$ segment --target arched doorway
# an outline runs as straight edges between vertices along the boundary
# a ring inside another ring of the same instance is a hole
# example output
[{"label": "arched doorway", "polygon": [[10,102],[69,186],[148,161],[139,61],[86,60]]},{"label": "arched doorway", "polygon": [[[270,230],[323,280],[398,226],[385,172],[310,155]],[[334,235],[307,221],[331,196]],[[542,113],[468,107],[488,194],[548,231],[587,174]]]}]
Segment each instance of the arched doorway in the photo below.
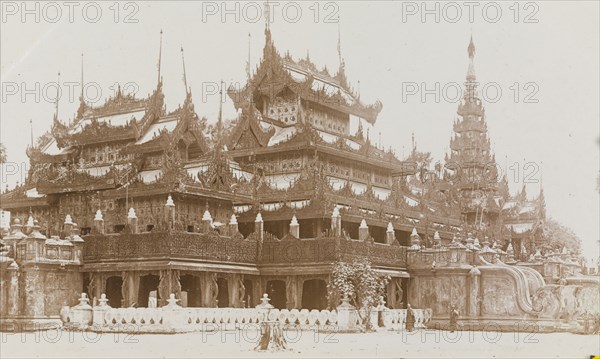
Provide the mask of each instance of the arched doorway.
[{"label": "arched doorway", "polygon": [[188,307],[202,307],[201,279],[202,278],[192,275],[187,274],[180,277],[181,288],[182,296],[182,301],[180,305]]},{"label": "arched doorway", "polygon": [[106,295],[109,300],[109,305],[114,308],[120,308],[122,305],[122,298],[123,300],[122,291],[123,279],[119,276],[112,276],[107,279],[106,284]]},{"label": "arched doorway", "polygon": [[[140,279],[138,294],[137,307],[149,307],[149,297],[151,292],[156,291],[158,294],[158,286],[160,282],[160,278],[156,275],[148,274],[150,275],[141,276]],[[157,301],[160,298],[156,298]]]},{"label": "arched doorway", "polygon": [[306,309],[310,310],[314,309],[321,310],[326,309],[327,305],[327,286],[325,281],[321,279],[312,279],[304,281],[303,285],[302,300],[302,309]]},{"label": "arched doorway", "polygon": [[217,306],[221,308],[225,307],[229,307],[229,295],[228,284],[227,279],[220,277],[217,280],[218,291],[217,300]]},{"label": "arched doorway", "polygon": [[286,303],[287,299],[286,294],[286,286],[284,281],[280,280],[271,280],[267,282],[267,290],[266,292],[271,300],[269,303],[278,309],[286,309]]}]

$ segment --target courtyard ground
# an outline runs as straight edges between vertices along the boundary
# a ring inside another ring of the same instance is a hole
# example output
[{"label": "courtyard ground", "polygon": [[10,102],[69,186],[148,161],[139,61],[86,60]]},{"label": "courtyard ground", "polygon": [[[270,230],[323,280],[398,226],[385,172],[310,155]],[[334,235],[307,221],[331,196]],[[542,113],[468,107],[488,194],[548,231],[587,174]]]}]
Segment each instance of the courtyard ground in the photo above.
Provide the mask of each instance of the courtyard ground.
[{"label": "courtyard ground", "polygon": [[310,331],[298,332],[286,331],[289,348],[288,352],[257,352],[252,349],[258,341],[258,333],[252,329],[247,331],[175,334],[123,334],[55,331],[31,333],[1,333],[0,358],[172,358],[224,357],[228,358],[247,357],[251,358],[308,357],[358,357],[429,358],[586,358],[600,354],[600,336],[564,333],[539,333],[533,334],[498,332],[476,332],[416,331],[412,333],[384,332],[361,334],[335,334]]}]

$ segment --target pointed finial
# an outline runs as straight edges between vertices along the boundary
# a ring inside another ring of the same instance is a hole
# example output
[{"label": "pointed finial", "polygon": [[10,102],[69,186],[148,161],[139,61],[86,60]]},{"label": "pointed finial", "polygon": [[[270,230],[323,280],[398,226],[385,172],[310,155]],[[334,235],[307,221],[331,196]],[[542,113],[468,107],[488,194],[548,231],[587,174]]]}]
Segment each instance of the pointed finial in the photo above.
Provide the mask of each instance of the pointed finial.
[{"label": "pointed finial", "polygon": [[184,55],[184,50],[182,46],[181,47],[181,51],[183,70],[183,80],[185,88],[186,94],[190,93],[189,92],[187,82],[186,71]]},{"label": "pointed finial", "polygon": [[158,68],[158,77],[157,82],[160,83],[161,81],[161,65],[162,49],[162,45],[163,31],[161,28],[160,33],[159,54],[158,61],[157,70]]},{"label": "pointed finial", "polygon": [[248,33],[248,59],[246,64],[247,80],[250,81],[251,75],[251,33]]},{"label": "pointed finial", "polygon": [[81,88],[80,97],[80,101],[83,101],[84,99],[84,62],[83,64],[84,59],[84,55],[82,52],[81,57],[81,75],[80,84]]},{"label": "pointed finial", "polygon": [[57,88],[55,106],[55,117],[58,121],[59,106],[60,92],[60,72],[58,72],[57,79]]},{"label": "pointed finial", "polygon": [[265,33],[270,33],[270,7],[269,2],[270,1],[266,0],[264,4],[265,23]]},{"label": "pointed finial", "polygon": [[232,214],[230,220],[230,224],[238,224],[237,219],[238,218],[234,215],[236,214]]},{"label": "pointed finial", "polygon": [[475,54],[475,46],[474,44],[472,35],[471,34],[470,42],[468,48],[468,52],[469,58],[473,58]]},{"label": "pointed finial", "polygon": [[219,103],[219,109],[218,120],[219,130],[221,129],[222,125],[222,114],[223,96],[223,91],[224,83],[222,79],[221,78],[220,85],[220,89],[219,96],[220,94]]},{"label": "pointed finial", "polygon": [[338,57],[340,71],[343,70],[344,66],[344,62],[342,56],[341,42],[341,38],[340,23],[338,18],[338,41],[337,45]]},{"label": "pointed finial", "polygon": [[293,216],[290,223],[291,226],[294,226],[299,224],[296,216],[294,214]]},{"label": "pointed finial", "polygon": [[263,220],[261,212],[258,212],[256,217],[255,222],[263,222]]},{"label": "pointed finial", "polygon": [[31,148],[33,148],[34,144],[33,128],[32,123],[32,119],[29,120],[30,126],[30,134]]},{"label": "pointed finial", "polygon": [[103,216],[101,210],[97,210],[95,214],[94,222],[95,221],[103,221]]}]

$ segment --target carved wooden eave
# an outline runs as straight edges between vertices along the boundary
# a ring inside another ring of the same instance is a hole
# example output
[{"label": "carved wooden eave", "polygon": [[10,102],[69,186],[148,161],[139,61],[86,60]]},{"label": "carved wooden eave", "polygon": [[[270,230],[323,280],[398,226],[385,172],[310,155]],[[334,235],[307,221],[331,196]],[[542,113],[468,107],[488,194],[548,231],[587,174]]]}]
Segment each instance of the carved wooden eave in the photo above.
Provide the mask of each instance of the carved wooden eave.
[{"label": "carved wooden eave", "polygon": [[46,175],[38,179],[36,185],[39,193],[48,194],[64,193],[85,191],[104,190],[114,188],[125,183],[132,173],[136,171],[138,164],[126,162],[120,165],[127,165],[122,169],[115,167],[111,167],[107,173],[101,176],[93,176],[85,172],[81,172],[77,169],[71,167],[64,172],[50,172],[46,171],[42,174]]},{"label": "carved wooden eave", "polygon": [[[195,143],[203,154],[209,152],[209,146],[206,138],[202,132],[198,123],[198,119],[194,111],[192,101],[189,93],[182,107],[163,117],[158,117],[148,125],[146,131],[150,128],[151,125],[170,117],[177,117],[177,124],[172,132],[165,131],[161,131],[157,137],[152,139],[147,142],[138,144],[133,143],[121,149],[121,154],[144,154],[156,152],[161,152],[174,147],[181,139],[188,146]],[[137,139],[141,138],[145,133],[141,133]]]},{"label": "carved wooden eave", "polygon": [[51,205],[51,199],[46,196],[34,197],[27,197],[26,192],[35,187],[29,187],[21,186],[14,189],[9,192],[0,195],[0,201],[2,209],[13,209],[34,207],[47,206]]},{"label": "carved wooden eave", "polygon": [[28,147],[26,152],[28,157],[30,158],[33,163],[60,163],[72,160],[77,151],[70,151],[54,155],[50,155],[42,152],[39,148],[36,147],[32,148]]},{"label": "carved wooden eave", "polygon": [[[159,83],[156,90],[147,99],[138,99],[131,95],[123,95],[120,89],[115,96],[110,98],[102,105],[95,108],[86,105],[83,113],[81,108],[70,127],[61,123],[55,116],[51,132],[56,141],[59,148],[64,148],[70,146],[82,146],[106,142],[137,140],[147,129],[156,118],[164,114],[164,96],[162,92],[162,83]],[[134,120],[123,126],[112,126],[104,122],[100,123],[96,119],[108,116],[131,113],[145,111],[143,118]],[[69,134],[69,130],[77,126],[86,119],[92,122],[83,127],[79,133]]]},{"label": "carved wooden eave", "polygon": [[[359,96],[355,95],[348,85],[345,73],[342,68],[334,78],[324,68],[321,72],[308,58],[295,61],[288,55],[284,58],[280,56],[272,41],[268,32],[265,46],[263,50],[263,58],[256,71],[246,86],[240,90],[230,87],[227,93],[233,102],[236,109],[242,108],[246,102],[256,102],[259,96],[266,96],[272,99],[286,89],[290,90],[305,101],[314,102],[334,110],[360,117],[372,124],[376,122],[377,117],[384,105],[378,100],[373,104],[369,105],[362,104]],[[321,90],[312,90],[312,83],[316,79],[337,87],[348,94],[352,99],[352,104],[348,103],[339,93],[329,95]],[[299,72],[305,76],[304,82],[296,80],[290,75],[291,71]]]},{"label": "carved wooden eave", "polygon": [[72,182],[68,184],[58,184],[43,180],[40,180],[37,184],[39,192],[47,194],[53,194],[75,192],[79,192],[103,190],[115,188],[118,184],[115,178],[109,176],[108,178],[104,177],[93,180]]},{"label": "carved wooden eave", "polygon": [[254,111],[254,109],[249,106],[243,110],[241,119],[236,126],[227,142],[229,143],[228,147],[234,150],[237,148],[240,143],[240,139],[245,135],[252,135],[257,142],[258,146],[263,147],[267,146],[270,138],[275,134],[275,130],[271,129],[268,131],[263,130],[258,122],[258,121],[253,113],[248,113],[248,111]]},{"label": "carved wooden eave", "polygon": [[138,182],[129,186],[129,188],[121,187],[116,189],[104,191],[102,195],[103,199],[121,199],[125,198],[126,193],[129,198],[153,197],[156,196],[165,197],[169,194],[187,195],[204,200],[214,200],[214,199],[231,202],[235,200],[244,200],[249,201],[251,196],[244,194],[235,194],[225,191],[218,191],[197,185],[169,183],[162,183],[144,184]]}]

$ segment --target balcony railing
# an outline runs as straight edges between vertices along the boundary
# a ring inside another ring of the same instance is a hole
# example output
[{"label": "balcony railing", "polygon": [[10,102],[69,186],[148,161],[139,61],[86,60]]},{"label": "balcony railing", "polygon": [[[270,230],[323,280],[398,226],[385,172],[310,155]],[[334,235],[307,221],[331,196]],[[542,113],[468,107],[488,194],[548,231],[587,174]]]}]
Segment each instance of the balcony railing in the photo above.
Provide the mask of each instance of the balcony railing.
[{"label": "balcony railing", "polygon": [[111,235],[97,235],[85,237],[84,258],[85,263],[131,260],[176,258],[254,264],[256,260],[257,244],[255,240],[236,237],[222,236],[216,233],[205,234],[181,232],[162,232],[158,233],[125,234]]},{"label": "balcony railing", "polygon": [[256,232],[245,239],[239,234],[232,237],[220,235],[216,233],[159,232],[155,233],[105,235],[86,235],[83,255],[84,263],[110,262],[161,259],[185,259],[262,265],[266,266],[276,264],[305,264],[318,263],[323,264],[332,263],[337,260],[349,260],[360,257],[368,257],[374,265],[395,268],[406,268],[406,246],[375,243],[369,240],[361,241],[344,238],[330,237],[323,237],[312,239],[298,239],[288,235],[280,240],[274,236],[265,232],[261,243]]}]

